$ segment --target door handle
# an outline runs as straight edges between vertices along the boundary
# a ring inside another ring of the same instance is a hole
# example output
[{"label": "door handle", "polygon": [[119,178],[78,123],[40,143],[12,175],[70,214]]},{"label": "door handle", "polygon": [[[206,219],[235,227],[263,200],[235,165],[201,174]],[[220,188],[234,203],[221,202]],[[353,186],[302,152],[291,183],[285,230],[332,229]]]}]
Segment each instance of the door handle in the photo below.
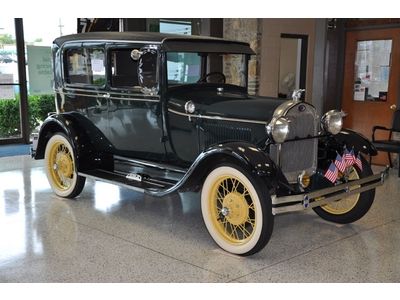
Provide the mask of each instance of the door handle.
[{"label": "door handle", "polygon": [[394,104],[390,106],[390,109],[394,111],[395,110],[397,109],[397,106]]}]

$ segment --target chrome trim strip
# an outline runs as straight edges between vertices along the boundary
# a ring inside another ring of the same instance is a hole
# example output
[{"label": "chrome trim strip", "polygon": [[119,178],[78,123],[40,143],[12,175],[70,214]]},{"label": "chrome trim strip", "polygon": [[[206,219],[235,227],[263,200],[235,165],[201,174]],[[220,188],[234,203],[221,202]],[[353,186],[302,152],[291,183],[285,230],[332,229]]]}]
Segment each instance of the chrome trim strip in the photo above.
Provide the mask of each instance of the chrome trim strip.
[{"label": "chrome trim strip", "polygon": [[234,118],[230,118],[215,116],[202,115],[198,114],[199,115],[179,112],[170,108],[168,108],[168,111],[172,113],[190,118],[208,119],[215,120],[229,121],[238,122],[249,123],[267,125],[268,123],[269,122],[254,120],[242,119]]},{"label": "chrome trim strip", "polygon": [[[111,97],[107,97],[107,99],[122,100],[132,101],[147,102],[160,102],[160,100],[158,99],[149,99],[135,98],[125,97],[127,98],[117,97],[109,96]],[[57,93],[69,96],[80,96],[96,98],[101,98],[108,94],[110,93],[97,93],[97,95],[83,94],[77,93],[65,92],[67,93],[57,91],[56,93]]]},{"label": "chrome trim strip", "polygon": [[186,174],[187,170],[179,168],[165,164],[160,164],[150,163],[150,162],[138,159],[134,159],[128,158],[122,156],[114,155],[114,159],[117,160],[122,161],[126,161],[135,164],[143,165],[144,166],[151,167],[164,170],[167,170],[179,173]]},{"label": "chrome trim strip", "polygon": [[[361,179],[338,185],[333,187],[327,188],[313,192],[300,194],[291,196],[277,197],[275,195],[271,195],[272,205],[285,205],[278,207],[273,207],[272,210],[273,214],[303,210],[323,205],[336,200],[372,189],[383,184],[385,179],[388,175],[388,168],[380,173]],[[313,201],[314,200],[325,195],[329,195],[339,191],[343,191],[341,193],[329,196],[321,200]],[[366,183],[372,183],[369,185],[360,187],[356,189],[350,190],[353,186],[365,184]],[[295,202],[297,204],[290,204]]]},{"label": "chrome trim strip", "polygon": [[108,183],[115,185],[121,186],[135,191],[144,193],[145,190],[141,188],[136,187],[129,185],[116,181],[106,179],[96,176],[87,174],[82,172],[78,172],[78,175],[81,176]]},{"label": "chrome trim strip", "polygon": [[[75,91],[82,92],[93,93],[97,94],[102,93],[107,93],[111,95],[113,94],[117,95],[128,96],[136,96],[136,95],[140,97],[149,98],[160,99],[160,96],[158,95],[148,95],[140,93],[123,93],[111,90],[93,90],[74,88],[64,87],[64,90],[67,92],[71,92]],[[59,92],[56,90],[54,90],[54,92]]]}]

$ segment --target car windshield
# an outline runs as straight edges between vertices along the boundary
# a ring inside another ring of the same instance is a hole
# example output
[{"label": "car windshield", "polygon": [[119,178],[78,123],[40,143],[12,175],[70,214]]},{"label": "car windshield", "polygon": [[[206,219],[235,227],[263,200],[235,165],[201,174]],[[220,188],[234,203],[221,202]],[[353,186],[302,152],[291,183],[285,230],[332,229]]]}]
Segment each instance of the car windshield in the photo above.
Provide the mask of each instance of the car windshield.
[{"label": "car windshield", "polygon": [[210,53],[176,52],[167,52],[167,63],[168,85],[171,86],[191,84],[198,83],[222,83],[234,85],[242,87],[246,87],[247,67],[247,58],[245,54]]}]

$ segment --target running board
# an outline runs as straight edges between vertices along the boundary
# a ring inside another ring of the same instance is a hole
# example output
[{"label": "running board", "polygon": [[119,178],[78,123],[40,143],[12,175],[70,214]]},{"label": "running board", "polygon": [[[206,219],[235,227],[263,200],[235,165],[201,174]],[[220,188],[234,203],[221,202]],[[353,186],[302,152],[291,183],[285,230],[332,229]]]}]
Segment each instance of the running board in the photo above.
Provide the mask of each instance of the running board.
[{"label": "running board", "polygon": [[143,193],[147,191],[154,193],[162,192],[171,188],[176,184],[176,182],[164,179],[152,178],[143,174],[134,174],[130,173],[128,174],[120,172],[113,172],[105,170],[100,169],[97,169],[84,172],[78,172],[78,175],[100,181],[108,183],[113,184]]}]

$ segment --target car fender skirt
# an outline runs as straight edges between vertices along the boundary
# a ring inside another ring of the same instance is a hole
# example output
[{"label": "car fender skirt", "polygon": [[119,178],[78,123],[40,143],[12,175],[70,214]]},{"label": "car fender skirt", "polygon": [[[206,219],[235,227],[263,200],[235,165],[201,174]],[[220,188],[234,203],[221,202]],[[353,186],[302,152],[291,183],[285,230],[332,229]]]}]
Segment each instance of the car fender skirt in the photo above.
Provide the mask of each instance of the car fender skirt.
[{"label": "car fender skirt", "polygon": [[346,145],[349,149],[353,147],[357,150],[360,151],[365,154],[373,156],[377,155],[377,150],[373,144],[364,136],[352,130],[348,129],[343,129],[341,132],[334,136],[335,140],[339,143]]}]

